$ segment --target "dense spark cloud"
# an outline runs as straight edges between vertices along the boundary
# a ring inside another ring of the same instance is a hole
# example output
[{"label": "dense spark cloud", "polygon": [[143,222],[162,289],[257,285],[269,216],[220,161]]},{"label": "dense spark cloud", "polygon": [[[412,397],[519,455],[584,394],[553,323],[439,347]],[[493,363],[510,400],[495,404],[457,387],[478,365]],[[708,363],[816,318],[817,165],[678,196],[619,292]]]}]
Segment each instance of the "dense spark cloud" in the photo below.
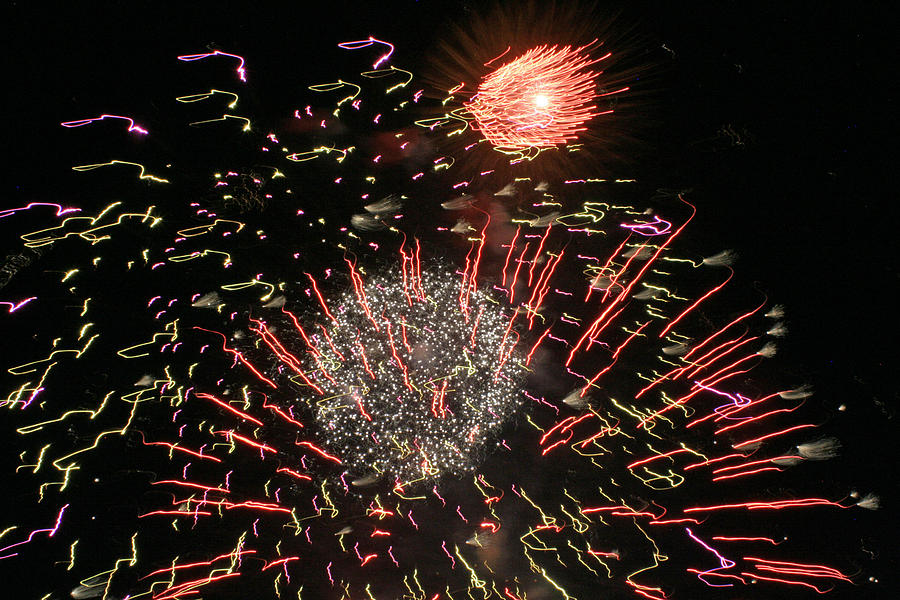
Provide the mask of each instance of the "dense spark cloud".
[{"label": "dense spark cloud", "polygon": [[424,92],[426,98],[442,100],[440,107],[425,112],[439,115],[417,120],[418,124],[444,134],[441,144],[451,154],[460,176],[468,177],[486,170],[498,170],[507,178],[526,177],[557,180],[585,170],[597,176],[614,176],[613,162],[620,162],[634,157],[634,146],[650,116],[645,104],[656,77],[655,59],[648,59],[645,45],[629,32],[630,28],[608,14],[585,20],[585,8],[579,3],[498,3],[492,10],[473,12],[469,21],[449,28],[422,74],[428,85]]},{"label": "dense spark cloud", "polygon": [[[37,593],[66,588],[72,597],[139,598],[241,597],[394,599],[693,598],[719,589],[762,598],[806,588],[823,593],[855,581],[854,566],[825,549],[794,544],[774,522],[784,512],[819,520],[878,505],[877,497],[847,498],[807,487],[786,489],[780,474],[834,456],[838,442],[820,434],[807,387],[779,383],[770,364],[784,313],[756,292],[734,291],[730,253],[699,258],[684,247],[696,210],[684,194],[655,194],[631,179],[502,180],[489,171],[460,179],[449,156],[435,156],[406,113],[423,98],[410,72],[390,65],[394,46],[372,38],[337,45],[358,54],[360,72],[310,86],[282,133],[259,129],[234,91],[164,90],[177,101],[186,140],[209,135],[207,147],[252,146],[250,158],[225,153],[203,157],[204,193],[192,193],[189,156],[174,170],[152,153],[140,162],[103,156],[73,157],[75,171],[93,186],[114,178],[125,192],[105,205],[75,208],[38,202],[3,212],[22,242],[3,266],[4,302],[27,344],[9,367],[5,398],[20,447],[15,479],[38,508],[0,529],[0,562],[45,569]],[[245,57],[218,51],[177,57],[184,68],[202,69],[216,54],[236,61],[243,82]],[[73,136],[124,117],[102,116],[63,122]],[[103,135],[146,135],[130,118]],[[19,272],[40,259],[44,270],[30,279]]]},{"label": "dense spark cloud", "polygon": [[478,125],[474,128],[498,150],[510,152],[522,152],[561,146],[578,139],[579,132],[584,131],[589,120],[602,114],[593,103],[597,98],[596,83],[598,73],[589,68],[609,56],[591,60],[586,47],[539,46],[531,49],[485,75],[473,97],[463,104]]},{"label": "dense spark cloud", "polygon": [[[291,344],[258,319],[251,328],[287,369],[293,380],[306,390],[315,418],[325,436],[324,445],[334,451],[341,463],[362,479],[386,477],[400,487],[474,470],[477,464],[473,457],[522,404],[523,358],[516,354],[504,305],[479,288],[473,276],[459,285],[453,274],[437,269],[421,271],[418,248],[401,254],[402,273],[365,280],[348,261],[354,289],[332,303],[332,311],[323,303],[325,322],[303,324],[286,310],[295,339]],[[310,359],[303,362],[285,348],[305,348]]]}]

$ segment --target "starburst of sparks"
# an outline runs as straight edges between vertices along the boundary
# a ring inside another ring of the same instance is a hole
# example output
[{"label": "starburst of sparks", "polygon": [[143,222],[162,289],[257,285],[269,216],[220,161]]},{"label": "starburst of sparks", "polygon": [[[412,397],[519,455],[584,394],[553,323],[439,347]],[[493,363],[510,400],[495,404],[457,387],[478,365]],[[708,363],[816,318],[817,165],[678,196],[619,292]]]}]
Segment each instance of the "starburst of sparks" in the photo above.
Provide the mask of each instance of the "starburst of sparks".
[{"label": "starburst of sparks", "polygon": [[[515,348],[516,331],[511,331],[507,305],[466,279],[461,286],[452,273],[439,269],[421,271],[418,250],[401,253],[402,273],[366,279],[348,262],[353,284],[352,289],[336,299],[330,311],[323,302],[320,317],[301,320],[287,310],[283,330],[294,339],[289,342],[283,333],[273,331],[264,320],[254,320],[253,331],[278,360],[278,372],[288,375],[303,391],[323,434],[323,445],[332,448],[340,463],[360,478],[387,477],[400,488],[446,475],[459,475],[477,468],[476,455],[521,405],[524,361]],[[287,348],[303,348],[306,360],[297,357]]]},{"label": "starburst of sparks", "polygon": [[578,139],[580,133],[586,130],[588,121],[606,112],[598,110],[594,103],[598,96],[596,79],[600,73],[590,68],[610,55],[594,59],[590,57],[587,46],[576,47],[543,45],[532,48],[484,76],[475,94],[464,105],[475,121],[474,128],[496,148],[506,151],[518,151],[559,147]]},{"label": "starburst of sparks", "polygon": [[[251,119],[205,108],[238,95],[201,89],[178,104],[203,114],[189,125],[220,132],[227,140],[255,136],[252,168],[229,156],[207,177],[208,197],[195,200],[182,175],[188,168],[166,171],[166,178],[148,175],[142,163],[121,160],[74,166],[80,177],[122,177],[104,166],[139,167],[129,181],[154,199],[138,210],[116,199],[102,208],[66,208],[40,201],[0,212],[4,226],[27,214],[42,228],[19,235],[21,247],[0,266],[1,317],[22,323],[23,355],[7,368],[11,382],[1,403],[18,422],[16,479],[33,488],[37,509],[0,531],[0,562],[31,560],[77,581],[71,596],[176,600],[202,593],[276,598],[462,599],[597,598],[599,588],[613,597],[666,600],[683,587],[696,598],[712,586],[771,595],[770,589],[809,588],[821,593],[848,582],[850,565],[830,567],[808,548],[774,536],[772,515],[783,511],[832,511],[879,507],[875,495],[858,499],[805,490],[785,493],[780,474],[836,455],[838,440],[821,435],[809,413],[809,388],[749,379],[746,374],[772,357],[784,312],[766,299],[726,293],[735,285],[729,252],[703,258],[684,256],[682,234],[696,214],[682,193],[663,194],[648,209],[645,191],[633,180],[502,181],[489,170],[461,179],[450,156],[432,157],[415,129],[386,129],[382,117],[419,103],[423,90],[408,87],[413,76],[386,65],[394,46],[373,38],[340,44],[344,50],[375,52],[375,70],[309,87],[327,106],[297,108],[291,121],[303,134],[256,132]],[[513,154],[570,144],[600,112],[590,47],[538,46],[509,61],[483,79],[477,94],[455,110],[469,113],[480,135]],[[74,136],[103,118],[127,119],[129,127],[108,130],[146,134],[128,118],[112,115],[63,122]],[[221,56],[239,61],[238,76],[245,81],[244,57],[219,51],[177,57],[201,69],[202,59]],[[96,506],[114,509],[112,535],[97,535]],[[352,198],[335,223],[320,198]],[[346,131],[378,132],[379,144],[352,144]],[[42,259],[40,288],[16,274]],[[403,209],[411,196],[423,202],[417,223]],[[150,171],[162,174],[158,156],[147,157]],[[293,191],[309,181],[313,201]],[[390,160],[417,167],[390,172]]]}]

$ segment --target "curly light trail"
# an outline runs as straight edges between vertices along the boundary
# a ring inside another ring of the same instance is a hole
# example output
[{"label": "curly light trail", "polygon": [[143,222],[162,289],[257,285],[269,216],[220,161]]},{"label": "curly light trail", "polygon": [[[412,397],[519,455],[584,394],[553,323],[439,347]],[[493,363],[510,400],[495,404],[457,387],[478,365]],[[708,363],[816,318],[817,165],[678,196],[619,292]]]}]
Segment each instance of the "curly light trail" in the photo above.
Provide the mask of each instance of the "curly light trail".
[{"label": "curly light trail", "polygon": [[15,312],[32,301],[38,298],[33,296],[16,302],[6,301],[0,301],[0,305],[4,305],[8,306],[7,312],[10,314]]},{"label": "curly light trail", "polygon": [[246,77],[245,62],[244,58],[238,55],[228,53],[217,50],[209,53],[205,53],[185,55],[178,56],[177,59],[182,61],[189,62],[205,59],[214,56],[224,56],[236,59],[239,61],[238,67],[236,69],[239,79],[243,82],[247,81]]},{"label": "curly light trail", "polygon": [[[575,48],[543,45],[531,49],[484,76],[474,96],[463,105],[477,124],[472,126],[497,149],[514,152],[563,146],[577,139],[589,120],[612,111],[600,111],[593,103],[598,96],[596,89],[596,77],[600,74],[590,68],[610,55],[593,60],[588,53],[589,45]],[[626,91],[627,87],[614,93]]]},{"label": "curly light trail", "polygon": [[73,212],[80,212],[82,209],[73,207],[65,208],[61,204],[42,202],[32,202],[27,205],[22,207],[6,209],[0,209],[0,218],[8,217],[18,212],[29,210],[38,206],[48,206],[56,208],[55,216],[61,216]]},{"label": "curly light trail", "polygon": [[10,554],[3,554],[12,549],[29,543],[30,543],[37,534],[42,533],[46,533],[48,537],[52,537],[57,533],[62,521],[64,513],[69,506],[69,504],[65,504],[59,509],[54,526],[50,528],[38,529],[31,532],[25,540],[0,548],[0,560],[10,558],[18,555],[18,553],[14,552]]},{"label": "curly light trail", "polygon": [[149,133],[147,130],[135,124],[132,118],[115,115],[103,114],[98,117],[65,122],[60,123],[61,126],[69,128],[79,127],[87,125],[97,121],[108,119],[120,119],[128,122],[128,132],[134,132],[145,135]]},{"label": "curly light trail", "polygon": [[212,98],[216,94],[228,96],[232,99],[227,106],[230,109],[234,109],[237,105],[239,97],[238,95],[232,92],[225,91],[214,89],[212,89],[207,92],[181,96],[174,98],[181,103],[192,103],[204,101]]},{"label": "curly light trail", "polygon": [[369,47],[375,44],[381,44],[388,47],[388,51],[374,62],[372,66],[373,69],[377,69],[384,63],[389,60],[395,49],[394,45],[384,41],[378,40],[370,36],[370,37],[364,40],[339,43],[338,47],[349,50],[354,50]]},{"label": "curly light trail", "polygon": [[105,163],[98,163],[74,166],[72,170],[79,172],[83,172],[109,166],[120,165],[126,165],[138,167],[139,171],[138,178],[142,180],[148,180],[160,183],[169,183],[169,180],[146,173],[145,167],[141,164],[128,161],[118,160],[112,160]]},{"label": "curly light trail", "polygon": [[628,224],[624,223],[620,225],[621,227],[646,236],[653,236],[662,235],[668,233],[671,229],[672,224],[668,221],[663,220],[658,216],[654,216],[654,221],[647,223],[642,223]]}]

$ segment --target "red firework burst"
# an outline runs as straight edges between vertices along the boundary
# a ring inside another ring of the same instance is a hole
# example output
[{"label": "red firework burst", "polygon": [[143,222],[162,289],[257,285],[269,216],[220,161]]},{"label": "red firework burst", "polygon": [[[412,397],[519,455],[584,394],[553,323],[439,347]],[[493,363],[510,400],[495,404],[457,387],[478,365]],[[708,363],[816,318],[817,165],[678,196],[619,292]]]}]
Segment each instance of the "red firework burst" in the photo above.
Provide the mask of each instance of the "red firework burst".
[{"label": "red firework burst", "polygon": [[601,72],[592,70],[591,66],[607,58],[609,54],[593,60],[588,53],[588,45],[575,48],[543,45],[535,47],[484,76],[476,94],[465,105],[477,125],[473,126],[497,149],[516,152],[562,146],[577,139],[579,132],[584,131],[589,120],[610,111],[600,112],[593,103],[597,96],[596,78]]}]

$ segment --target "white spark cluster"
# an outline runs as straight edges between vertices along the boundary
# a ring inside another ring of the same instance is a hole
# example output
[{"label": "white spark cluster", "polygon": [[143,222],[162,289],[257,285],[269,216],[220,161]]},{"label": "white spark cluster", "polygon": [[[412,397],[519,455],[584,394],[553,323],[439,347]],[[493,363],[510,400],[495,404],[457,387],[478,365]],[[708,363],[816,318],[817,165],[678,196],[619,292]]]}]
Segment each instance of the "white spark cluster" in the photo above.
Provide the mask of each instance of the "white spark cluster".
[{"label": "white spark cluster", "polygon": [[339,456],[352,475],[368,481],[377,475],[402,484],[433,480],[445,474],[457,474],[472,470],[489,442],[521,405],[525,369],[521,354],[510,350],[518,334],[507,331],[512,312],[482,289],[470,294],[467,313],[460,306],[460,279],[448,271],[436,270],[422,273],[418,296],[409,290],[398,275],[372,278],[363,285],[368,313],[352,288],[336,302],[328,302],[335,320],[328,320],[327,339],[322,330],[311,338],[322,354],[315,381],[325,394],[310,399],[316,421],[325,435],[324,444]]}]

